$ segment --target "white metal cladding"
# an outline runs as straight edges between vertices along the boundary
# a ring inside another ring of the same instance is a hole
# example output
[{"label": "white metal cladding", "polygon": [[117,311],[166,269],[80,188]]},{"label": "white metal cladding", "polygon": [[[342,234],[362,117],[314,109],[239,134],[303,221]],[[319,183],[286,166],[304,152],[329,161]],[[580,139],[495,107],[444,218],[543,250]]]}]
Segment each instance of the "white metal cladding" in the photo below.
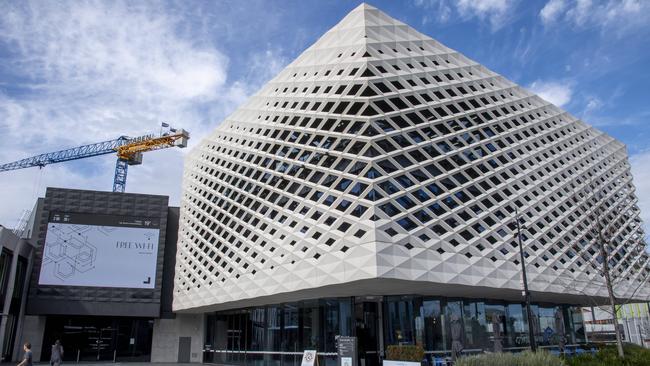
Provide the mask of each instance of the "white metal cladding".
[{"label": "white metal cladding", "polygon": [[[612,263],[614,276],[625,281],[617,287],[619,296],[633,297],[648,298],[648,256],[637,248],[644,242],[625,146],[499,75],[366,4],[357,7],[229,117],[186,158],[174,294],[174,310],[184,310],[322,287],[379,278],[516,290],[521,289],[519,254],[516,243],[513,207],[518,206],[525,226],[524,246],[532,291],[582,295],[607,295],[598,269],[594,232],[594,196],[588,185],[599,185],[604,221],[615,222]],[[369,294],[382,292],[380,287],[363,290]]]}]

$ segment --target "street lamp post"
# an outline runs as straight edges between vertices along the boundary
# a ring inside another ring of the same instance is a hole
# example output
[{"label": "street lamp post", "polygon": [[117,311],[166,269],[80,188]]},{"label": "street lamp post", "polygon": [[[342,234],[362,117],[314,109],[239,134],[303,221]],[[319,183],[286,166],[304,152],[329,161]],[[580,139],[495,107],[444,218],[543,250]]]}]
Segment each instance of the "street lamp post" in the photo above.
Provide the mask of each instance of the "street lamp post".
[{"label": "street lamp post", "polygon": [[537,347],[535,338],[534,334],[533,321],[533,315],[531,307],[530,294],[528,287],[527,276],[526,271],[524,254],[523,250],[521,228],[519,220],[519,215],[517,207],[515,207],[516,224],[517,228],[518,243],[520,252],[524,292],[525,299],[527,312],[528,324],[528,328],[530,347],[532,352],[536,352]]}]

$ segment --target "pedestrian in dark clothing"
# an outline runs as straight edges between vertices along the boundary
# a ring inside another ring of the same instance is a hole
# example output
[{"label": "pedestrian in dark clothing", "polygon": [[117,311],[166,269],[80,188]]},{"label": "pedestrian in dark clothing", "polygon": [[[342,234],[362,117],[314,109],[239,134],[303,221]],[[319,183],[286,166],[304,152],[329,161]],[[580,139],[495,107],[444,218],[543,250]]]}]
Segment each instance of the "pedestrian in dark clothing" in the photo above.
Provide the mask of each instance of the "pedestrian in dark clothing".
[{"label": "pedestrian in dark clothing", "polygon": [[24,357],[22,361],[17,365],[19,366],[33,366],[32,357],[31,344],[28,342],[26,342],[23,347],[25,354],[24,352]]},{"label": "pedestrian in dark clothing", "polygon": [[59,340],[56,340],[54,345],[52,345],[52,347],[50,363],[51,366],[60,366],[60,365],[62,361],[63,353],[64,353],[63,348]]}]

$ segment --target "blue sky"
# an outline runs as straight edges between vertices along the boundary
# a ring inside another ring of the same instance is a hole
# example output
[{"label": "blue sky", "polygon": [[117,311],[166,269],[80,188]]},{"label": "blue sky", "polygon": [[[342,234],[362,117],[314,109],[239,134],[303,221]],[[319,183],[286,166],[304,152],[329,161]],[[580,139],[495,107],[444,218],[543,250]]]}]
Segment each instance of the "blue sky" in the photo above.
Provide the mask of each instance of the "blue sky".
[{"label": "blue sky", "polygon": [[[0,131],[0,163],[45,152],[125,135],[135,135],[157,130],[162,120],[192,132],[193,146],[250,95],[358,5],[359,1],[215,1],[139,2],[49,1],[27,2],[0,0]],[[647,39],[650,34],[650,0],[539,0],[418,0],[410,1],[373,1],[372,5],[568,110],[574,115],[627,143],[645,221],[650,222],[650,86],[650,52]],[[110,190],[115,160],[113,155],[70,163],[0,174],[0,224],[12,227],[20,215],[49,186]],[[183,151],[176,149],[146,154],[144,164],[130,169],[126,191],[169,195],[173,205],[179,203]]]}]

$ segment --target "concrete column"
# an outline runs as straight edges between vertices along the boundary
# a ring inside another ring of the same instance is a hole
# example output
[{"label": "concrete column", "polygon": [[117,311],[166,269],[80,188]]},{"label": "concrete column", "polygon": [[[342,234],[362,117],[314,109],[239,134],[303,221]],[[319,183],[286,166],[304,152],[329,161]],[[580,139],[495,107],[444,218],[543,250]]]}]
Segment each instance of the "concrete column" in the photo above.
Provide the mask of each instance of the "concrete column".
[{"label": "concrete column", "polygon": [[20,352],[15,352],[19,354],[14,354],[14,360],[22,359],[23,354],[22,349],[22,345],[26,342],[30,342],[32,346],[33,361],[37,362],[40,360],[45,328],[46,318],[45,316],[38,316],[26,315],[23,319],[23,325],[21,337],[17,338],[21,341],[18,344],[20,348]]},{"label": "concrete column", "polygon": [[[2,310],[2,318],[0,321],[0,347],[4,347],[4,345],[8,340],[4,338],[7,333],[6,330],[8,323],[8,316],[11,303],[15,286],[16,276],[16,272],[19,254],[18,250],[14,248],[10,265],[8,272],[9,277],[7,281],[7,285],[4,302],[4,308],[0,310]],[[13,358],[16,359],[16,352],[14,352]],[[28,275],[25,277],[30,277],[28,272]],[[13,320],[18,322],[18,319]],[[3,360],[6,361],[13,361],[11,360]],[[21,348],[22,351],[22,345]]]},{"label": "concrete column", "polygon": [[[25,311],[32,271],[33,270],[34,254],[33,247],[24,240],[20,241],[19,246],[25,247],[19,251],[17,250],[18,254],[22,251],[27,251],[27,255],[28,261],[27,270],[23,285],[23,292],[21,295],[21,301],[19,313],[17,321],[17,326],[15,335],[16,339],[21,339],[24,331],[25,315]],[[19,360],[18,355],[22,356],[22,344],[14,344],[13,357],[14,361]],[[35,358],[36,353],[34,353],[34,346],[32,346],[33,358],[35,360],[40,360],[41,349],[40,347],[38,352],[39,358]],[[45,317],[43,323],[43,330],[40,337],[39,343],[42,343],[45,323]]]},{"label": "concrete column", "polygon": [[151,362],[178,362],[179,340],[180,337],[191,337],[191,347],[190,362],[195,363],[199,363],[203,361],[204,323],[204,314],[176,314],[175,319],[155,319],[154,322],[152,345]]}]

